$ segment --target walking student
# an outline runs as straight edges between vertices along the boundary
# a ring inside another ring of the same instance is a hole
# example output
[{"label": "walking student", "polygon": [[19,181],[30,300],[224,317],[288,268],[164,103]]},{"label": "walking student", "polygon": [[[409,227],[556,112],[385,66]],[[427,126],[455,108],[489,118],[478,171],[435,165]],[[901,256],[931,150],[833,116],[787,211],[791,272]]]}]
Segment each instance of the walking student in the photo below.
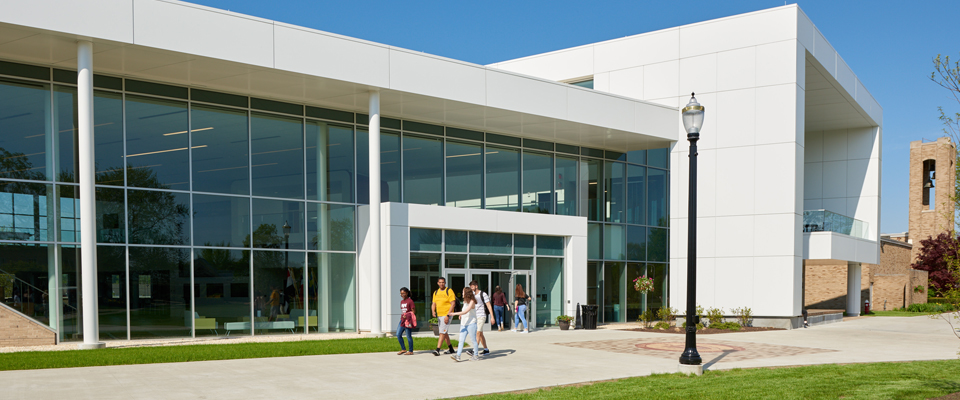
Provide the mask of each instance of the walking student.
[{"label": "walking student", "polygon": [[503,331],[504,327],[504,314],[505,308],[507,304],[507,299],[500,286],[499,285],[495,287],[495,291],[493,295],[493,307],[494,325],[498,327],[498,331]]},{"label": "walking student", "polygon": [[[400,305],[401,316],[396,335],[399,341],[401,351],[396,354],[400,355],[413,355],[413,348],[412,329],[416,326],[415,307],[413,300],[410,297],[410,292],[408,288],[402,287],[400,291],[401,300]],[[403,336],[406,332],[408,346],[405,348]]]},{"label": "walking student", "polygon": [[473,292],[476,304],[477,326],[478,326],[476,334],[479,346],[477,346],[478,349],[482,349],[481,355],[489,354],[489,350],[482,331],[487,317],[488,311],[491,315],[493,311],[490,302],[490,298],[488,294],[482,291],[479,287],[478,282],[474,280],[470,282],[469,286]]},{"label": "walking student", "polygon": [[[514,331],[522,333],[529,333],[528,326],[525,313],[527,308],[527,302],[531,299],[524,291],[520,284],[517,284],[515,290],[515,300]],[[521,332],[518,320],[522,321],[523,327],[523,331]]]},{"label": "walking student", "polygon": [[460,363],[465,340],[469,337],[472,339],[473,354],[471,358],[472,361],[478,361],[479,348],[477,340],[477,321],[476,302],[473,290],[469,287],[465,287],[462,293],[464,304],[460,312],[454,312],[451,309],[448,316],[460,316],[460,331],[458,348],[455,356],[450,357]]},{"label": "walking student", "polygon": [[456,297],[454,291],[445,286],[445,278],[441,277],[438,280],[438,290],[433,293],[431,309],[433,317],[438,317],[439,332],[439,336],[436,350],[432,353],[436,356],[440,355],[441,347],[445,341],[449,350],[444,354],[453,354],[454,350],[451,344],[448,332],[448,326],[452,319],[449,314],[452,310]]}]

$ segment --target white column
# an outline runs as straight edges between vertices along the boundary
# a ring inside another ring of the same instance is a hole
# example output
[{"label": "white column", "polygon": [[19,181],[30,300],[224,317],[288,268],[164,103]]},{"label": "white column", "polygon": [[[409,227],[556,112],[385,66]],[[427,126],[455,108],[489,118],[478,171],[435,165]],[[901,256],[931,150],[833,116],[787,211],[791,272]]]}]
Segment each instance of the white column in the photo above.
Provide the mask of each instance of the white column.
[{"label": "white column", "polygon": [[83,338],[83,343],[78,346],[82,349],[104,348],[106,344],[99,342],[97,293],[96,228],[94,149],[94,106],[92,65],[93,59],[93,42],[82,40],[78,42],[78,120],[79,166],[78,176],[80,196],[81,263]]},{"label": "white column", "polygon": [[859,316],[861,308],[861,263],[848,262],[847,289],[847,293],[846,312],[848,316]]},{"label": "white column", "polygon": [[380,180],[380,93],[376,90],[370,91],[369,108],[369,191],[370,208],[369,234],[371,283],[371,335],[378,336],[383,336],[382,325],[383,316],[382,307],[381,281],[382,277],[381,264],[381,231],[380,208],[381,201]]}]

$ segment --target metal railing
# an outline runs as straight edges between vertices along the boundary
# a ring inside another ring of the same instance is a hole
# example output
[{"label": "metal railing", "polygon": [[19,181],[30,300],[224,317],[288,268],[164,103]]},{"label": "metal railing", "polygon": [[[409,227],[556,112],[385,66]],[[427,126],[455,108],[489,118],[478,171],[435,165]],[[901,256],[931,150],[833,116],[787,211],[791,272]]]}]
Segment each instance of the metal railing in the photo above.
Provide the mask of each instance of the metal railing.
[{"label": "metal railing", "polygon": [[869,223],[829,211],[825,210],[806,210],[803,214],[803,232],[817,232],[826,231],[838,233],[864,239],[870,239],[869,234]]},{"label": "metal railing", "polygon": [[[1,301],[6,305],[27,316],[45,325],[50,326],[50,316],[57,314],[50,309],[51,304],[56,307],[57,303],[51,303],[51,299],[48,292],[18,277],[13,273],[0,269],[0,278],[7,278],[8,282],[2,282],[3,291]],[[65,303],[62,310],[66,313],[78,313],[78,308]]]}]

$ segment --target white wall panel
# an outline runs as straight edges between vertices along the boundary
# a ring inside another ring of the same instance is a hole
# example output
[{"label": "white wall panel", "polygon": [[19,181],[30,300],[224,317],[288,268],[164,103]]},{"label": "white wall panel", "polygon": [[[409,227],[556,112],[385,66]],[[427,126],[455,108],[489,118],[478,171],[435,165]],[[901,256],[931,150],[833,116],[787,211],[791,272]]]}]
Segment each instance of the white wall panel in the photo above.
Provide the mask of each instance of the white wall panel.
[{"label": "white wall panel", "polygon": [[755,216],[754,255],[759,257],[762,256],[789,256],[800,255],[795,253],[795,243],[799,241],[798,232],[802,231],[802,227],[795,225],[796,221],[796,214],[792,213],[785,213],[783,214],[768,214]]},{"label": "white wall panel", "polygon": [[634,67],[608,72],[609,85],[607,91],[611,93],[637,99],[644,99],[644,72],[643,67]]},{"label": "white wall panel", "polygon": [[598,126],[604,126],[616,129],[631,131],[636,130],[636,118],[633,112],[636,105],[618,98],[606,95],[601,95],[594,91],[577,87],[571,86],[566,88],[567,110],[567,118],[577,121]]},{"label": "white wall panel", "polygon": [[823,209],[825,210],[834,212],[843,215],[849,216],[847,208],[847,197],[837,197],[835,198],[823,198]]},{"label": "white wall panel", "polygon": [[798,82],[798,78],[804,76],[803,68],[797,68],[804,65],[799,55],[797,42],[792,39],[780,42],[772,43],[756,46],[756,86],[764,86]]},{"label": "white wall panel", "polygon": [[716,231],[724,233],[716,237],[716,251],[717,257],[750,257],[754,256],[754,251],[755,235],[765,233],[756,231],[755,219],[755,215],[747,215],[743,216],[723,217],[716,217]]},{"label": "white wall panel", "polygon": [[[698,217],[697,222],[697,251],[698,257],[707,258],[716,257],[716,238],[717,240],[716,218],[709,217],[703,218]],[[684,247],[684,255],[686,250]]]},{"label": "white wall panel", "polygon": [[[717,259],[711,258],[698,258],[697,263],[697,303],[706,307],[716,303],[717,286],[717,277],[718,273],[716,267]],[[685,301],[686,287],[686,280],[680,283],[683,287],[683,295]],[[671,296],[671,300],[678,295],[674,291]],[[680,314],[685,314],[686,309],[682,309]]]},{"label": "white wall panel", "polygon": [[758,69],[759,63],[757,51],[759,47],[753,46],[722,52],[717,54],[716,70],[717,90],[723,91],[750,88],[757,86],[757,80],[762,71]]},{"label": "white wall panel", "polygon": [[665,30],[594,44],[594,68],[598,71],[611,71],[638,66],[658,63],[679,58],[679,27]]},{"label": "white wall panel", "polygon": [[755,167],[755,147],[737,147],[735,148],[725,148],[717,150],[717,199],[716,212],[717,216],[740,215],[749,215],[754,214],[755,184],[755,176],[748,171],[753,171]]},{"label": "white wall panel", "polygon": [[705,308],[712,306],[724,309],[724,314],[731,314],[731,308],[748,306],[752,308],[755,300],[753,291],[754,279],[755,259],[746,257],[737,257],[733,258],[716,258],[716,271],[715,280],[717,288],[713,303],[703,303]]},{"label": "white wall panel", "polygon": [[646,65],[644,69],[644,95],[643,100],[651,99],[676,98],[679,81],[679,61],[669,61],[656,64]]},{"label": "white wall panel", "polygon": [[795,304],[795,298],[784,294],[795,294],[802,290],[796,272],[800,267],[800,257],[759,257],[755,259],[754,274],[754,286],[753,293],[755,300],[752,310],[756,316],[799,316],[799,306]]},{"label": "white wall panel", "polygon": [[[636,103],[636,107],[634,113],[636,120],[635,124],[642,133],[661,137],[671,132],[677,132],[680,123],[677,110],[663,107],[652,107],[646,104]],[[676,136],[668,137],[669,140],[678,140]]]},{"label": "white wall panel", "polygon": [[844,128],[843,130],[835,130],[823,132],[823,161],[834,161],[845,160],[848,158],[847,147],[847,132]]},{"label": "white wall panel", "polygon": [[756,142],[756,111],[757,107],[756,96],[756,88],[720,92],[717,95],[716,111],[717,115],[717,147],[722,148],[740,146],[753,146]]},{"label": "white wall panel", "polygon": [[[594,74],[594,90],[605,92],[612,93],[610,90],[611,86],[610,82],[611,80],[611,73],[607,72],[603,72]],[[635,96],[626,96],[630,97],[639,99],[639,97]],[[620,93],[615,93],[616,94],[625,95]]]},{"label": "white wall panel", "polygon": [[[812,199],[822,199],[823,195],[823,163],[818,162],[816,163],[805,163],[804,174],[804,200],[806,201]],[[818,208],[822,207],[822,202],[821,204]],[[809,209],[805,205],[805,209]]]},{"label": "white wall panel", "polygon": [[793,143],[760,146],[756,146],[755,159],[756,167],[753,172],[755,177],[754,181],[755,187],[754,213],[759,214],[784,213],[796,213],[796,181],[794,177],[797,175],[795,158],[797,145]]},{"label": "white wall panel", "polygon": [[682,58],[721,51],[796,38],[797,26],[796,8],[787,7],[741,15],[680,27],[680,57]]},{"label": "white wall panel", "polygon": [[810,131],[805,133],[804,158],[806,162],[819,162],[823,161],[823,131]]},{"label": "white wall panel", "polygon": [[485,86],[485,69],[479,66],[432,57],[403,50],[391,49],[389,57],[390,81],[390,88],[402,91],[475,104],[484,104],[486,99]]},{"label": "white wall panel", "polygon": [[853,97],[856,98],[857,78],[851,69],[842,58],[838,54],[837,59],[837,81],[840,83],[844,90]]},{"label": "white wall panel", "polygon": [[267,67],[274,67],[274,41],[272,21],[268,21],[179,2],[174,3],[148,0],[136,0],[133,11],[136,22],[134,26],[134,44],[193,54],[200,54],[209,57]]},{"label": "white wall panel", "polygon": [[823,198],[838,198],[847,196],[847,161],[832,161],[823,163]]},{"label": "white wall panel", "polygon": [[98,0],[97,7],[91,7],[88,2],[55,0],[31,0],[29,1],[5,1],[0,16],[0,22],[33,27],[94,38],[123,42],[133,42],[133,16],[134,0]]},{"label": "white wall panel", "polygon": [[698,154],[697,158],[698,166],[698,171],[697,212],[699,217],[711,217],[716,216],[717,186],[717,150],[698,150]]},{"label": "white wall panel", "polygon": [[[334,35],[300,29],[289,26],[277,25],[276,30],[276,68],[296,72],[381,87],[390,87],[390,66],[389,49],[385,46],[372,44]],[[331,60],[331,54],[349,54],[349,56],[342,56]]]},{"label": "white wall panel", "polygon": [[854,128],[848,130],[848,138],[847,155],[848,159],[868,159],[876,156],[879,145],[876,133],[876,128]]},{"label": "white wall panel", "polygon": [[[699,103],[706,107],[704,119],[698,144],[698,149],[714,149],[718,147],[718,139],[724,132],[718,124],[718,114],[713,106],[717,104],[717,99],[718,93],[697,93],[696,97]],[[679,105],[683,108],[689,101],[689,94],[678,96]],[[686,141],[686,133],[683,128],[681,121],[679,127],[679,141]]]},{"label": "white wall panel", "polygon": [[575,48],[489,65],[492,67],[512,71],[522,74],[535,76],[551,80],[558,81],[594,75],[593,61],[594,46],[583,46]]},{"label": "white wall panel", "polygon": [[799,11],[797,17],[798,21],[797,30],[798,31],[797,38],[800,45],[812,53],[814,48],[815,36],[817,30],[810,19],[801,11]]},{"label": "white wall panel", "polygon": [[717,89],[717,79],[718,75],[717,66],[717,53],[704,54],[706,55],[684,58],[679,60],[679,75],[678,96],[688,96],[691,92],[704,93],[715,92]]},{"label": "white wall panel", "polygon": [[803,104],[797,104],[797,86],[792,83],[782,85],[758,87],[756,91],[755,116],[756,135],[755,144],[760,145],[774,143],[795,143],[803,139],[797,135],[796,122],[797,124],[797,107],[802,108]]},{"label": "white wall panel", "polygon": [[818,30],[814,35],[814,47],[812,52],[815,57],[824,67],[830,75],[836,78],[836,65],[837,53]]},{"label": "white wall panel", "polygon": [[566,87],[559,85],[553,85],[545,86],[540,82],[505,72],[487,69],[486,76],[487,105],[492,107],[529,113],[550,117],[565,119],[567,115],[565,111],[567,106]]},{"label": "white wall panel", "polygon": [[868,186],[867,180],[867,176],[870,159],[857,159],[847,161],[847,172],[846,183],[847,188],[846,197],[859,197],[875,191],[876,187],[875,183]]}]

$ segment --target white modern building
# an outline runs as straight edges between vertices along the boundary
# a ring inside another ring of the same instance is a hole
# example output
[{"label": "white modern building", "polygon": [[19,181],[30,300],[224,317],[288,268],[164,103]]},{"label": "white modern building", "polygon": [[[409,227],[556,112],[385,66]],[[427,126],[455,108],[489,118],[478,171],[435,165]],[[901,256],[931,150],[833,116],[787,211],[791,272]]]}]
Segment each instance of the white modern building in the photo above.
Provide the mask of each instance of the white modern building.
[{"label": "white modern building", "polygon": [[[517,284],[534,299],[528,318],[534,326],[552,325],[559,314],[575,315],[577,303],[599,305],[601,322],[630,322],[645,310],[667,306],[684,309],[687,153],[678,111],[693,91],[708,111],[700,142],[698,302],[708,307],[751,307],[759,324],[794,326],[801,310],[803,260],[824,259],[849,261],[852,285],[859,288],[858,263],[877,261],[881,108],[798,7],[787,6],[484,66],[182,2],[160,0],[50,1],[0,1],[0,249],[0,274],[7,277],[0,312],[34,320],[57,341],[79,340],[95,348],[99,339],[340,331],[382,332],[396,329],[400,286],[410,287],[421,318],[428,318],[431,291],[440,276],[456,289],[475,279],[490,290],[499,285],[511,297]],[[654,277],[657,288],[646,295],[635,292],[630,281],[640,275]]]}]

